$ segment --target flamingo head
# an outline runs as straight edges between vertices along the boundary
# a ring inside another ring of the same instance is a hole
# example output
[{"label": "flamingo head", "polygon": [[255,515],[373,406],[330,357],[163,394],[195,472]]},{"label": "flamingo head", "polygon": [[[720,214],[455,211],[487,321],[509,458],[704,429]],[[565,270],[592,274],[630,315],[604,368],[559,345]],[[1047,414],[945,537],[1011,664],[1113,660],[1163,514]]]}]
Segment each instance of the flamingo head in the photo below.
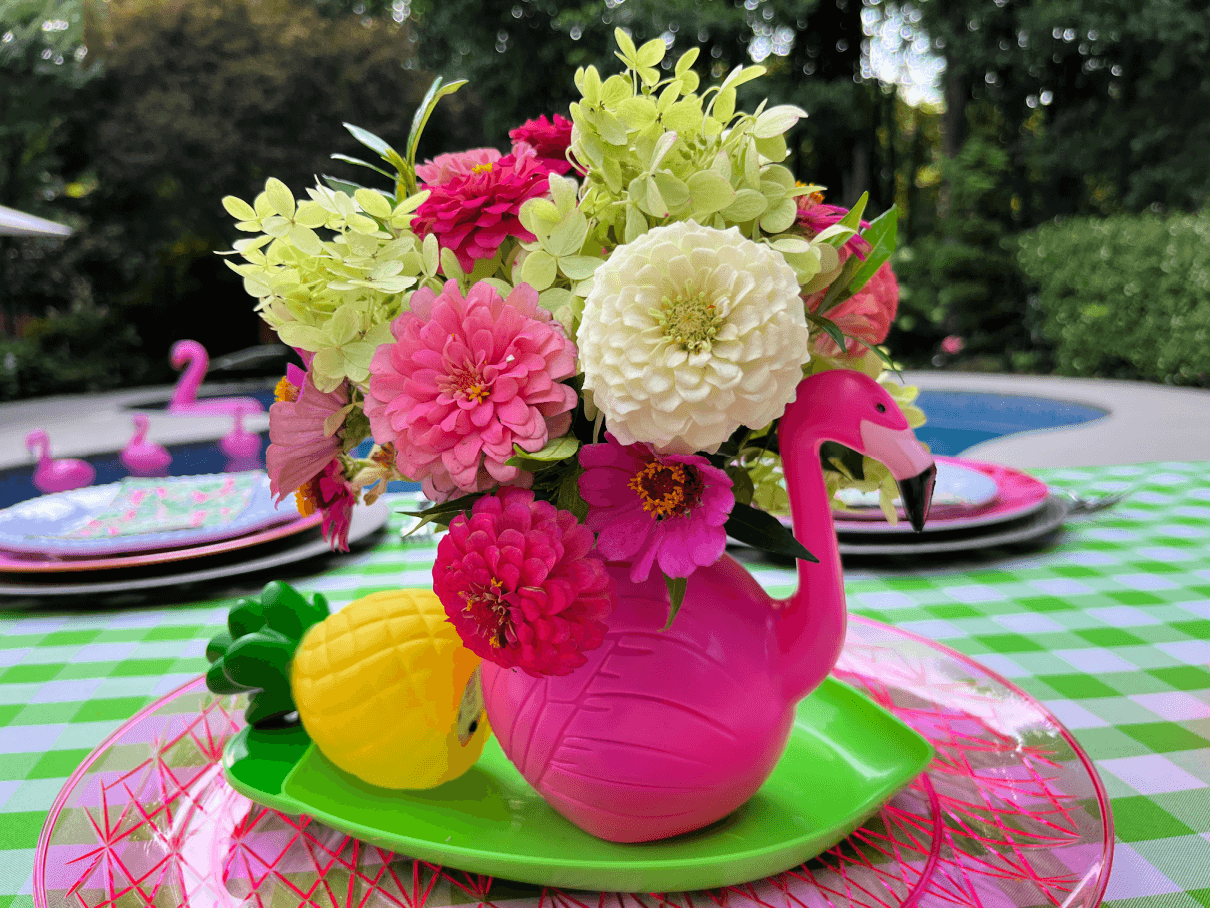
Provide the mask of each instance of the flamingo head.
[{"label": "flamingo head", "polygon": [[816,374],[800,384],[798,399],[788,410],[782,421],[782,431],[794,431],[794,423],[804,426],[811,424],[816,436],[836,441],[883,463],[895,478],[908,519],[915,530],[921,531],[928,516],[936,475],[936,467],[932,456],[916,438],[898,405],[882,385],[861,373],[845,368]]},{"label": "flamingo head", "polygon": [[49,439],[47,434],[44,430],[38,429],[27,434],[25,438],[25,445],[28,451],[33,452],[46,448],[49,444]]},{"label": "flamingo head", "polygon": [[201,344],[192,340],[182,340],[175,343],[170,351],[170,362],[173,368],[178,370],[199,357],[199,352],[205,356],[205,351]]}]

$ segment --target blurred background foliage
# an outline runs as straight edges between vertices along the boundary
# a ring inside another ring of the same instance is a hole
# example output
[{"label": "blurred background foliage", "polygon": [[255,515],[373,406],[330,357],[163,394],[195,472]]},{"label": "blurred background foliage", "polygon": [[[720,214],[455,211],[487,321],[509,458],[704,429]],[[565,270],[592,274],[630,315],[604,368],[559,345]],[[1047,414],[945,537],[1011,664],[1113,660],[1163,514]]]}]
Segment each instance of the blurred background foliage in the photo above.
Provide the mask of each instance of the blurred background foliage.
[{"label": "blurred background foliage", "polygon": [[[847,205],[868,190],[872,213],[899,207],[901,316],[888,343],[903,364],[1140,378],[1208,386],[1196,341],[1210,310],[1205,210],[1210,180],[1210,84],[1204,66],[1210,47],[1203,0],[918,0],[913,4],[852,0],[105,0],[0,0],[0,204],[70,223],[77,233],[66,241],[0,237],[0,399],[172,381],[166,350],[178,338],[193,336],[219,355],[265,339],[238,281],[218,256],[237,236],[219,201],[227,193],[250,199],[273,174],[300,191],[324,173],[361,180],[360,172],[329,156],[363,152],[341,124],[349,121],[402,145],[416,104],[434,74],[472,80],[469,88],[445,101],[427,130],[421,157],[482,145],[507,146],[507,130],[534,116],[564,111],[575,98],[572,76],[580,65],[614,71],[612,30],[620,25],[640,41],[660,36],[672,47],[669,61],[693,45],[703,50],[696,69],[708,80],[756,59],[770,70],[742,102],[796,103],[810,113],[791,137],[792,165],[802,180],[825,184],[830,201]],[[930,103],[872,64],[872,44],[879,33],[900,42],[905,55],[940,57],[945,63],[938,100]]]}]

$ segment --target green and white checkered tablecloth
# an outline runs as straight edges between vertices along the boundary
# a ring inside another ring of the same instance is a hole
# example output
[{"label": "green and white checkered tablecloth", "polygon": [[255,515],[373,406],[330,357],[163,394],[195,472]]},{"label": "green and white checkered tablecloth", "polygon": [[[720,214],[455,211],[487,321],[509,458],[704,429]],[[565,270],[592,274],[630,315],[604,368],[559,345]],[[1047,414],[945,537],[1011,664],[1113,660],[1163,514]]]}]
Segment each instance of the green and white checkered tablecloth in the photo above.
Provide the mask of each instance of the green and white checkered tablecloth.
[{"label": "green and white checkered tablecloth", "polygon": [[[1044,703],[1069,728],[1095,761],[1111,798],[1118,839],[1106,902],[1125,908],[1210,908],[1210,464],[1161,464],[1037,471],[1049,484],[1072,492],[1103,493],[1134,487],[1127,501],[1071,525],[1056,546],[1038,553],[993,552],[954,561],[897,559],[884,566],[847,569],[848,605],[855,611],[952,646],[1007,677]],[[35,601],[0,601],[0,826],[0,908],[31,905],[33,853],[47,812],[68,776],[96,745],[142,707],[203,671],[205,641],[224,624],[230,598],[195,604],[73,610],[40,608]],[[291,581],[341,604],[376,590],[428,584],[434,547],[402,543],[393,531],[374,550],[338,561],[324,573]],[[794,586],[791,570],[753,565],[753,573],[772,593],[784,595]]]}]

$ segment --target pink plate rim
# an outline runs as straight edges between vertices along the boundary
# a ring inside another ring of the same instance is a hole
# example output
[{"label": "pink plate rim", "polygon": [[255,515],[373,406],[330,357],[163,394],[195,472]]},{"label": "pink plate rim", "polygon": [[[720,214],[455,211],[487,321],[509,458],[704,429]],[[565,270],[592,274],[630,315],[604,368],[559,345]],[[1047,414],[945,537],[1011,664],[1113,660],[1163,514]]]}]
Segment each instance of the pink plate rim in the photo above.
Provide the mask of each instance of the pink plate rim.
[{"label": "pink plate rim", "polygon": [[13,558],[9,553],[0,550],[0,573],[64,573],[137,567],[162,564],[225,553],[273,541],[308,530],[320,524],[323,515],[317,512],[223,541],[129,555],[117,555],[95,558],[84,557],[59,560],[30,560]]},{"label": "pink plate rim", "polygon": [[[932,649],[996,682],[1027,702],[1051,722],[1079,760],[1095,791],[1102,827],[1102,869],[1091,905],[1101,905],[1111,875],[1115,833],[1110,799],[1094,763],[1077,740],[1056,716],[1039,701],[1010,680],[974,659],[946,645],[909,631],[856,614],[849,614],[849,620],[873,628],[887,630]],[[75,787],[95,762],[134,725],[180,695],[205,684],[205,675],[199,675],[160,697],[137,712],[96,746],[69,777],[58,793],[40,833],[35,853],[33,872],[33,899],[35,908],[49,908],[44,886],[46,862],[51,836],[67,800]],[[918,898],[917,892],[909,892],[902,908]]]}]

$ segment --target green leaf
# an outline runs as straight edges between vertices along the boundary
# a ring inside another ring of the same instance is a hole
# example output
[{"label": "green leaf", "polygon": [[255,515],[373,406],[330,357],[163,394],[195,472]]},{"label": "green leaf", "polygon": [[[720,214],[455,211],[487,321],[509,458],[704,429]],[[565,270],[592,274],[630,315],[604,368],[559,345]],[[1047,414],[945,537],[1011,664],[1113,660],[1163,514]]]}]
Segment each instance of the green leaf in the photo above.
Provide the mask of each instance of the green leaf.
[{"label": "green leaf", "polygon": [[520,279],[539,292],[550,287],[556,276],[556,259],[544,250],[537,250],[527,255],[520,269]]},{"label": "green leaf", "polygon": [[672,578],[665,575],[664,578],[669,595],[670,607],[667,622],[662,630],[666,631],[671,628],[674,620],[682,605],[687,585],[687,578]]},{"label": "green leaf", "polygon": [[866,258],[853,275],[846,288],[849,295],[855,294],[865,286],[875,273],[888,259],[895,250],[897,241],[897,209],[893,207],[871,222],[870,226],[862,235],[870,245],[871,249]]},{"label": "green leaf", "polygon": [[372,133],[358,126],[345,122],[343,124],[356,140],[377,153],[386,160],[392,147],[384,140]]},{"label": "green leaf", "polygon": [[419,142],[425,126],[441,98],[454,93],[467,84],[467,80],[459,80],[444,85],[441,77],[437,77],[422,100],[415,113],[409,135],[406,152],[407,173],[403,174],[409,194],[415,191],[415,160]]},{"label": "green leaf", "polygon": [[350,196],[354,194],[356,190],[363,187],[359,184],[346,180],[324,174],[321,178],[326,185],[333,190],[338,192],[342,192]]},{"label": "green leaf", "polygon": [[222,200],[223,207],[230,215],[238,220],[244,221],[255,220],[257,217],[255,210],[248,203],[233,195],[227,195]]},{"label": "green leaf", "polygon": [[404,510],[399,513],[418,518],[419,522],[408,532],[412,533],[431,522],[436,522],[446,525],[460,513],[469,512],[475,501],[482,497],[485,493],[472,493],[441,503],[436,504],[426,509],[419,511],[410,511]]},{"label": "green leaf", "polygon": [[855,232],[860,230],[861,217],[868,202],[868,192],[864,192],[858,201],[839,223],[840,226],[848,228]]},{"label": "green leaf", "polygon": [[377,166],[360,159],[338,153],[334,153],[329,156],[333,159],[367,168],[389,179],[393,182],[397,175],[389,172]]},{"label": "green leaf", "polygon": [[735,190],[724,176],[715,170],[700,170],[689,176],[687,185],[691,196],[692,206],[694,213],[713,213],[725,209],[735,201]]},{"label": "green leaf", "polygon": [[725,525],[726,534],[739,541],[771,553],[817,563],[818,559],[813,555],[794,537],[793,533],[776,518],[764,511],[736,502]]},{"label": "green leaf", "polygon": [[837,346],[842,350],[847,349],[847,339],[839,327],[836,323],[827,318],[817,314],[813,314],[810,319],[819,327],[824,330]]},{"label": "green leaf", "polygon": [[516,466],[533,472],[576,455],[581,443],[573,436],[567,435],[550,441],[541,449],[536,452],[528,452],[517,444],[513,445],[515,454],[505,462],[507,465]]}]

